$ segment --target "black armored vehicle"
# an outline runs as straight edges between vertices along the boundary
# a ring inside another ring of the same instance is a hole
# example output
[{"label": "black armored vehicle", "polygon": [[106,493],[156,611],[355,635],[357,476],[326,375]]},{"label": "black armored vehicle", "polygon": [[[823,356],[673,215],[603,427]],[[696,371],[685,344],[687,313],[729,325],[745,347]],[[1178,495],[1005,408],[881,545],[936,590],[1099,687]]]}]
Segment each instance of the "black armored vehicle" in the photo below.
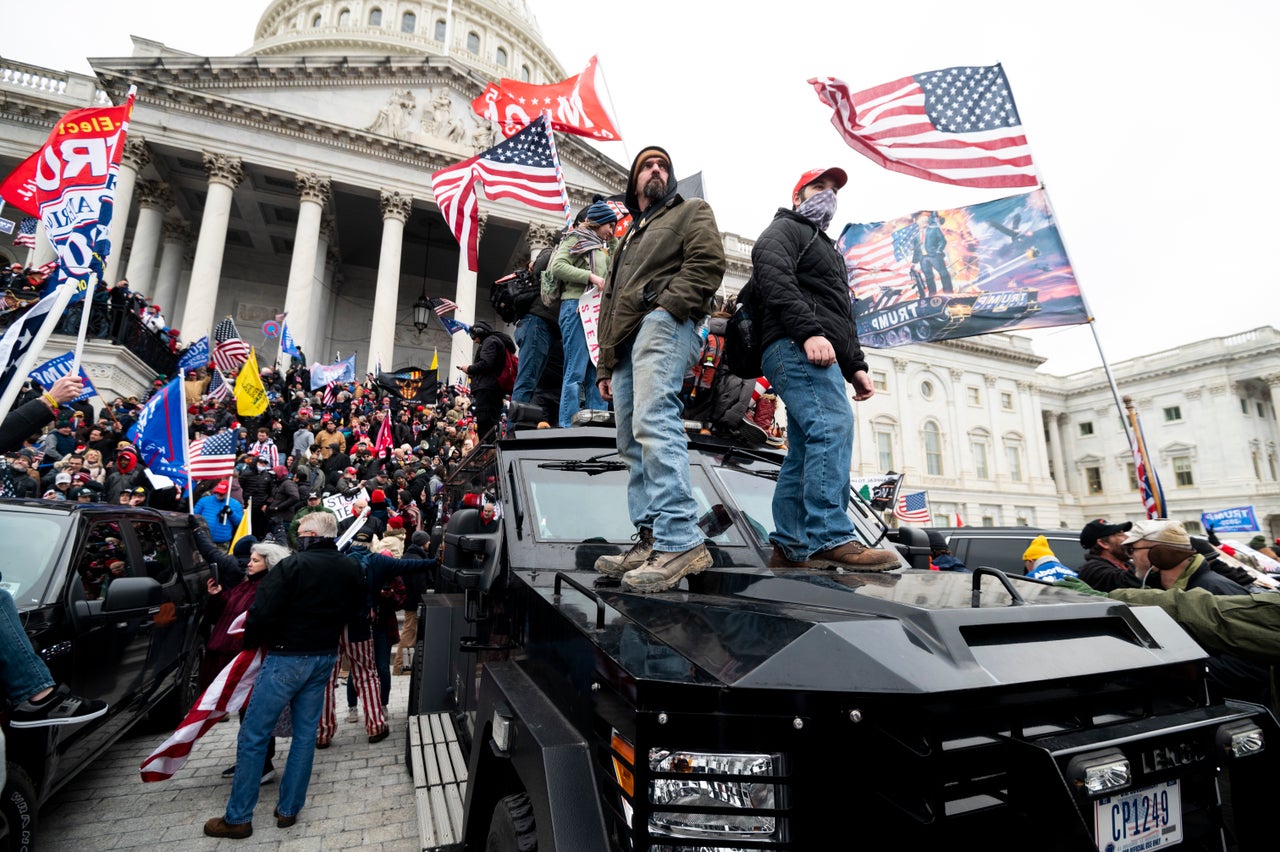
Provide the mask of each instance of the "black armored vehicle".
[{"label": "black armored vehicle", "polygon": [[[1267,814],[1280,729],[1267,708],[1210,696],[1204,681],[1204,652],[1167,615],[984,568],[969,574],[928,571],[928,540],[920,530],[887,531],[855,496],[849,510],[866,545],[897,548],[902,567],[881,573],[767,568],[770,503],[782,455],[690,435],[691,480],[715,566],[663,594],[632,594],[592,570],[596,558],[630,546],[625,472],[610,428],[529,431],[472,452],[446,486],[448,518],[436,591],[423,596],[411,688],[409,745],[426,848],[639,852],[862,849],[1210,850],[1275,848]],[[476,504],[497,500],[500,517],[485,524]]]}]

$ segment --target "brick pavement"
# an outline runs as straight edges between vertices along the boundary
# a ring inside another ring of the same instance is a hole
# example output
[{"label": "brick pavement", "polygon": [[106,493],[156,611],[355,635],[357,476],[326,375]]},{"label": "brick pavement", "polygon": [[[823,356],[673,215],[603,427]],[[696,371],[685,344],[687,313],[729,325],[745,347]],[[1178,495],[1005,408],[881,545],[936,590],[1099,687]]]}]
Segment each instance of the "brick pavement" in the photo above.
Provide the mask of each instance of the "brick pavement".
[{"label": "brick pavement", "polygon": [[[231,780],[219,777],[222,770],[234,763],[238,719],[216,725],[196,745],[187,764],[170,780],[143,784],[137,767],[172,732],[136,728],[51,799],[40,812],[39,848],[47,850],[120,850],[168,846],[185,850],[276,849],[294,852],[359,849],[374,852],[407,852],[421,849],[412,777],[404,764],[409,676],[394,676],[388,718],[392,735],[380,743],[369,745],[363,723],[345,723],[345,689],[338,687],[339,728],[330,748],[317,751],[307,801],[294,828],[277,829],[273,815],[278,781],[264,785],[255,813],[253,836],[245,840],[219,840],[202,835],[204,821],[224,813]],[[279,739],[275,764],[282,773],[291,740]]]}]

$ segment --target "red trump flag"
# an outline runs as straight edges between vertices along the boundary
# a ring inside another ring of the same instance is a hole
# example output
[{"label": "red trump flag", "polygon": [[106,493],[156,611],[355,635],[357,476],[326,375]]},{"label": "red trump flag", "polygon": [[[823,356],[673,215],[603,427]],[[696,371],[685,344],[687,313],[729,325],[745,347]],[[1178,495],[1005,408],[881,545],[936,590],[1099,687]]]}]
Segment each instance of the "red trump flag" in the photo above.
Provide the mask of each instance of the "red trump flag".
[{"label": "red trump flag", "polygon": [[597,58],[593,56],[582,73],[553,84],[537,85],[504,78],[497,83],[490,83],[482,94],[472,102],[473,111],[479,116],[498,123],[505,137],[511,137],[545,111],[550,113],[552,130],[593,138],[602,141],[618,141],[620,137],[596,90]]}]

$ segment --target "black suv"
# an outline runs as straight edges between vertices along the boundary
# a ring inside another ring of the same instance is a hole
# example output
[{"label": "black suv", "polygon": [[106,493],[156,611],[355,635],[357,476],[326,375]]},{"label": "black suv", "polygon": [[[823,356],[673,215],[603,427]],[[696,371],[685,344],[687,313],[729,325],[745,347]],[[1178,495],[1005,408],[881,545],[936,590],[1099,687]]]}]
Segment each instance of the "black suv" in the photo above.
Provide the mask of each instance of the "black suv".
[{"label": "black suv", "polygon": [[1079,532],[1065,529],[1048,529],[1023,526],[997,527],[957,527],[934,528],[934,531],[943,535],[953,555],[971,569],[978,567],[992,567],[1010,574],[1023,575],[1025,571],[1022,555],[1035,537],[1043,534],[1057,559],[1071,569],[1078,571],[1085,561],[1085,552],[1079,541]]},{"label": "black suv", "polygon": [[12,594],[32,646],[43,658],[56,682],[68,685],[73,693],[110,704],[105,716],[77,725],[12,729],[5,722],[6,780],[0,810],[8,848],[27,849],[33,844],[38,807],[149,712],[176,726],[194,700],[204,642],[202,637],[205,583],[210,570],[193,545],[191,516],[141,508],[65,502],[0,500],[1,585]]},{"label": "black suv", "polygon": [[[1202,650],[1161,609],[1127,605],[980,566],[970,573],[928,571],[928,539],[920,529],[902,528],[895,543],[861,500],[848,509],[860,537],[868,546],[897,547],[902,567],[884,574],[768,567],[772,496],[782,455],[690,435],[691,481],[713,566],[663,594],[631,594],[591,569],[598,555],[619,553],[632,543],[626,505],[627,474],[610,428],[526,431],[470,454],[445,488],[449,517],[436,589],[422,599],[410,701],[409,757],[416,770],[421,824],[433,833],[426,845],[439,849],[649,852],[755,850],[990,848],[1089,850],[1274,848],[1269,802],[1280,728],[1266,707],[1207,697]],[[500,499],[501,519],[486,524],[473,506],[481,489]]]}]

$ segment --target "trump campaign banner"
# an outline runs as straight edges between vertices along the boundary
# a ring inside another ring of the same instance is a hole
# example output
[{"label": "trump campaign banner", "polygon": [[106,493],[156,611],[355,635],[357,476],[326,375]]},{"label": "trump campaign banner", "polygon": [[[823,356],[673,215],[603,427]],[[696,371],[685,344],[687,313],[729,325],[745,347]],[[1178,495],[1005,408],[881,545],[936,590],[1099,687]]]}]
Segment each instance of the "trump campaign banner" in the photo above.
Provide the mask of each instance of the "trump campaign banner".
[{"label": "trump campaign banner", "polygon": [[[64,354],[48,361],[30,372],[29,376],[47,391],[59,379],[71,373],[74,353],[69,351]],[[79,376],[86,389],[71,402],[79,402],[98,394],[82,366],[79,369]]]},{"label": "trump campaign banner", "polygon": [[132,87],[124,105],[83,109],[67,113],[55,125],[45,144],[18,167],[0,186],[0,193],[6,201],[41,220],[58,256],[58,275],[50,276],[47,290],[69,279],[79,282],[77,299],[102,278],[110,247],[110,232],[116,184],[135,95]]},{"label": "trump campaign banner", "polygon": [[1202,513],[1201,520],[1202,527],[1206,530],[1211,530],[1216,533],[1231,533],[1260,531],[1254,507],[1250,505]]},{"label": "trump campaign banner", "polygon": [[602,141],[619,141],[620,137],[598,94],[596,86],[597,58],[593,56],[582,73],[553,84],[537,85],[502,77],[498,83],[490,82],[484,91],[472,103],[472,110],[480,117],[498,123],[505,137],[513,136],[543,113],[549,113],[553,130],[592,138]]},{"label": "trump campaign banner", "polygon": [[885,222],[846,225],[836,245],[846,259],[861,345],[883,349],[911,343],[960,338],[1002,331],[1088,323],[1088,313],[1044,190],[1037,191],[962,208],[918,212]]}]

